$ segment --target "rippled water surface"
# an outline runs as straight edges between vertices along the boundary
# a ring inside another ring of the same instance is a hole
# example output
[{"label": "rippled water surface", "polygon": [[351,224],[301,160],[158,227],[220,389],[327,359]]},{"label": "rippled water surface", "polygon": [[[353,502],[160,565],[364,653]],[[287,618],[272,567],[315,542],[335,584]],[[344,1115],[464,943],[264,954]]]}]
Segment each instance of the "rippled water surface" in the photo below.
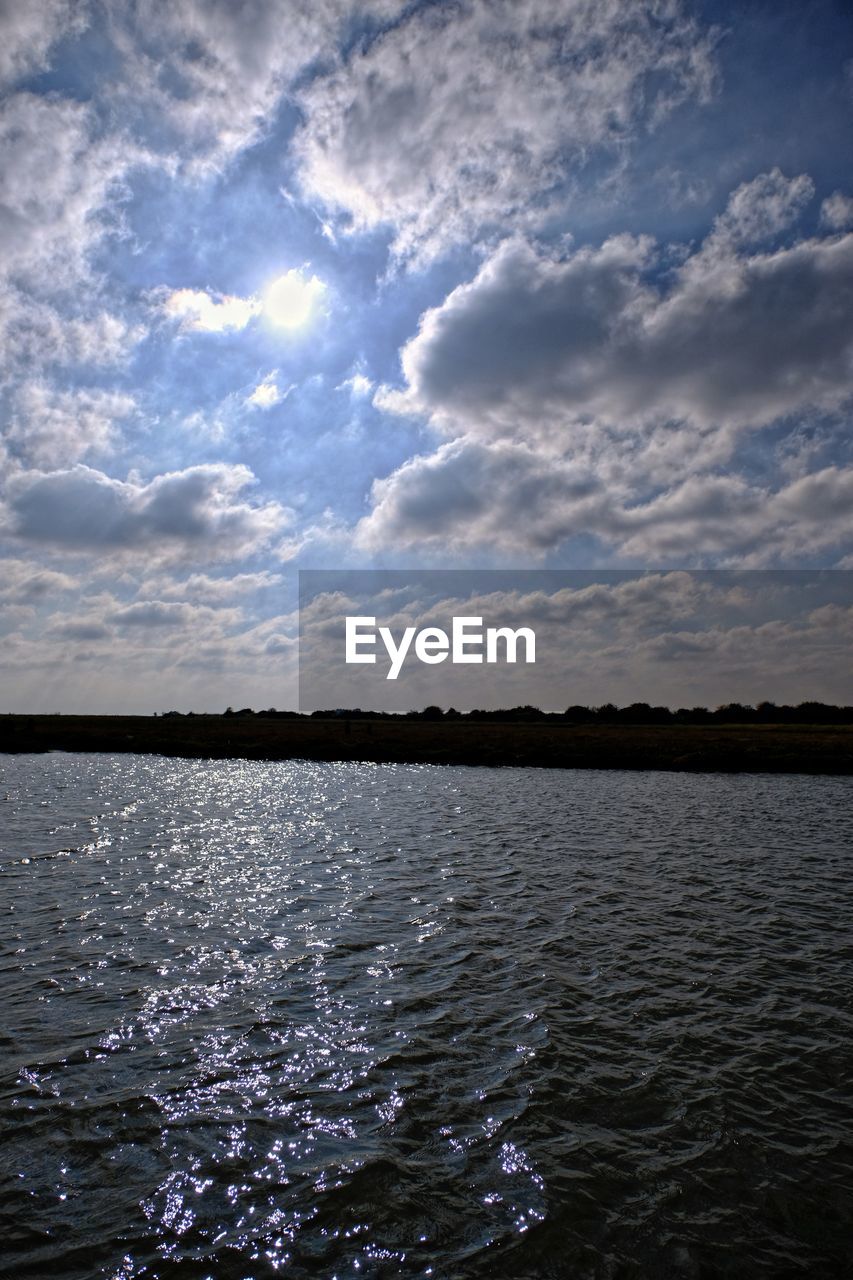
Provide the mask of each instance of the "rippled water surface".
[{"label": "rippled water surface", "polygon": [[4,1155],[0,1184],[0,1238],[8,1276],[258,1280],[262,1277],[816,1277],[849,1275],[853,1169],[851,1129],[851,798],[851,779],[175,760],[57,754],[0,759],[0,1011],[0,1110]]}]

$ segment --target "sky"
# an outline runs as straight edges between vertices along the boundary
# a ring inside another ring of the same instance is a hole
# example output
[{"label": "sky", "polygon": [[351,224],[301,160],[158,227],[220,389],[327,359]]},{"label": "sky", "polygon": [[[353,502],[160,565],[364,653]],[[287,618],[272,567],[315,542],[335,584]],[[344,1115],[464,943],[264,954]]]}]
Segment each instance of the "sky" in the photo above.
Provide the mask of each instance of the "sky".
[{"label": "sky", "polygon": [[[853,12],[844,0],[629,0],[0,0],[0,711],[131,712],[296,705],[297,571],[366,568],[649,570],[665,596],[683,569],[853,570],[853,467],[849,434],[853,361]],[[850,635],[849,591],[803,622]],[[755,619],[754,684],[774,658],[762,649]]]}]

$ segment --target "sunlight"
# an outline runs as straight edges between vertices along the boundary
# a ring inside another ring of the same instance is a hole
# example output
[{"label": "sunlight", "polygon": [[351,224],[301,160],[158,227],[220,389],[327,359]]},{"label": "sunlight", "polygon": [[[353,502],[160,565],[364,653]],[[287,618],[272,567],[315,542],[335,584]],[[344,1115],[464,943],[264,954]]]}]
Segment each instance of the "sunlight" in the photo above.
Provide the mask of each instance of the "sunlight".
[{"label": "sunlight", "polygon": [[325,285],[316,275],[306,279],[299,270],[292,269],[274,280],[267,287],[262,296],[263,314],[276,326],[292,330],[304,327],[316,314],[319,302],[325,292]]}]

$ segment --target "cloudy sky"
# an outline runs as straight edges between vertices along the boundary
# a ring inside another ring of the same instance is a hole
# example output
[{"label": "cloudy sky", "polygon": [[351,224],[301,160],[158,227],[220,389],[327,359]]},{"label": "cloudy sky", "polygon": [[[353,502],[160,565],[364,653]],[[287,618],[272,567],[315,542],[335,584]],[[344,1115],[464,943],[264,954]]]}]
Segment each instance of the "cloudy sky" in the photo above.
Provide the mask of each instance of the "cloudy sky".
[{"label": "cloudy sky", "polygon": [[844,0],[277,0],[0,0],[0,544],[0,710],[154,710],[295,704],[296,570],[301,567],[853,568],[853,470],[849,432],[853,358],[853,12]]}]

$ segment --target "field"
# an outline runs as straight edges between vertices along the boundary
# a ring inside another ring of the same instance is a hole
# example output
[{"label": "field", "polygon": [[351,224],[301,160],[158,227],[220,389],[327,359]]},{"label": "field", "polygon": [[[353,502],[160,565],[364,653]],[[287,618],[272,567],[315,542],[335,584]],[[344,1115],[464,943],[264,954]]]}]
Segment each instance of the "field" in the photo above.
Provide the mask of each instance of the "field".
[{"label": "field", "polygon": [[668,726],[580,725],[559,721],[539,723],[439,722],[329,718],[272,719],[209,715],[170,717],[1,715],[0,720],[0,752],[133,752],[197,758],[301,759],[573,768],[603,768],[834,774],[853,774],[853,725],[674,725]]}]

